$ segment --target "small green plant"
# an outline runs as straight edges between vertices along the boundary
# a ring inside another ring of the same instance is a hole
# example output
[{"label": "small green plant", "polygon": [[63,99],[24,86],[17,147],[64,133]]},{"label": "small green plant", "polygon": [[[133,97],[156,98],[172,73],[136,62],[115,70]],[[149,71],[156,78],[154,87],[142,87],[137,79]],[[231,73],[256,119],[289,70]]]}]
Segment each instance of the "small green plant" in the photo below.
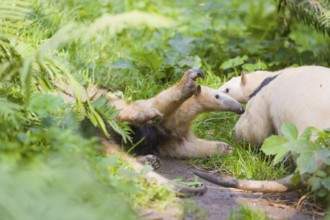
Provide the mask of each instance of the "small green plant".
[{"label": "small green plant", "polygon": [[247,206],[241,205],[239,209],[233,211],[227,220],[256,220],[254,219],[263,220],[269,220],[269,217],[265,214],[259,211],[252,210],[252,209]]},{"label": "small green plant", "polygon": [[273,162],[275,164],[281,162],[285,157],[291,156],[296,165],[294,183],[292,184],[296,184],[300,181],[308,182],[307,183],[311,192],[318,197],[324,198],[325,196],[329,195],[330,187],[330,129],[322,130],[312,127],[307,128],[299,135],[296,127],[291,123],[287,123],[282,126],[281,130],[282,136],[272,136],[266,139],[261,149],[267,155],[275,155]]},{"label": "small green plant", "polygon": [[195,175],[193,181],[185,181],[181,178],[174,179],[173,181],[181,185],[182,185],[193,188],[195,187],[199,187],[203,185],[203,183],[199,181],[198,177],[196,176]]}]

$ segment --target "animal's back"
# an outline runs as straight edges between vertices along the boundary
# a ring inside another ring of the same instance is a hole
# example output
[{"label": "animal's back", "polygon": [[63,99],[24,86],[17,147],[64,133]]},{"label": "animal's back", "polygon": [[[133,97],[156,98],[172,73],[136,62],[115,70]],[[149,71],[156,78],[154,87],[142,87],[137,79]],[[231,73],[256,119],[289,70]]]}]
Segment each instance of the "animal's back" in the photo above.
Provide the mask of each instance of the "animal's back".
[{"label": "animal's back", "polygon": [[271,103],[270,114],[272,118],[277,118],[273,122],[277,131],[281,126],[282,124],[289,121],[295,124],[301,133],[307,126],[314,126],[318,128],[323,129],[330,127],[330,69],[328,68],[316,66],[302,66],[304,67],[293,68],[284,70],[270,86],[266,86],[266,89],[271,90],[266,93],[271,95],[268,99]]}]

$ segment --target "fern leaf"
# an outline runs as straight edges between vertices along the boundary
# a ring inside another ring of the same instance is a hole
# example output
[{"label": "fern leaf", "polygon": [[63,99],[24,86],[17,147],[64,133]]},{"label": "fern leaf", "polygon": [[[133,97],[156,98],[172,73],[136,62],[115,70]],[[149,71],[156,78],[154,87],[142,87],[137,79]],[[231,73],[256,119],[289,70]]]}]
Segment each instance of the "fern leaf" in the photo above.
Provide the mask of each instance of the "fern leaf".
[{"label": "fern leaf", "polygon": [[[323,33],[323,34],[327,33],[330,37],[330,2],[327,0],[280,0],[279,3],[279,8],[283,5],[287,5],[291,13],[296,19],[305,23],[305,24],[313,26],[316,30]],[[283,4],[284,1],[287,4]]]}]

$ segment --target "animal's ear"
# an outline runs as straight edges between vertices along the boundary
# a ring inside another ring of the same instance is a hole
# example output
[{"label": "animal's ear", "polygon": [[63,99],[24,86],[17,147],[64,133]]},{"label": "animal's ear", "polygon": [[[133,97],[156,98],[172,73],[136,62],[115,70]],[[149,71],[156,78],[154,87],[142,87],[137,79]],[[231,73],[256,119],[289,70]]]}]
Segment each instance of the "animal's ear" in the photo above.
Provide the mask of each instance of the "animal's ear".
[{"label": "animal's ear", "polygon": [[247,81],[246,73],[243,71],[241,73],[241,84],[242,86],[246,85]]},{"label": "animal's ear", "polygon": [[194,95],[197,96],[201,93],[201,86],[199,85],[197,85],[196,90]]}]

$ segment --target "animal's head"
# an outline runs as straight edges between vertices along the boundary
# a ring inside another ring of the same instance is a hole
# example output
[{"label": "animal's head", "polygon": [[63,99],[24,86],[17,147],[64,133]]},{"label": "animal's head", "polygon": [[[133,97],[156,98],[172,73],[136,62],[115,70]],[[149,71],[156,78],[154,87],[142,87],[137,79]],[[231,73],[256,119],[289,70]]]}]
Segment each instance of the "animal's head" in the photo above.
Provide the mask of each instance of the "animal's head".
[{"label": "animal's head", "polygon": [[219,91],[219,90],[204,86],[197,86],[197,89],[195,94],[195,98],[200,106],[204,112],[209,111],[229,111],[234,112],[240,114],[244,113],[244,109],[239,102],[234,99],[228,95],[224,93]]},{"label": "animal's head", "polygon": [[262,71],[256,71],[248,74],[246,74],[242,72],[241,76],[233,78],[224,84],[218,90],[227,94],[236,100],[242,103],[247,103],[249,100],[250,96],[259,86],[266,78],[273,76],[277,74],[276,72]]},{"label": "animal's head", "polygon": [[245,103],[248,101],[249,97],[250,94],[245,94],[247,93],[245,88],[247,84],[247,76],[243,71],[241,75],[242,76],[234,77],[228,81],[219,88],[219,91],[229,95],[231,97],[240,102]]}]

